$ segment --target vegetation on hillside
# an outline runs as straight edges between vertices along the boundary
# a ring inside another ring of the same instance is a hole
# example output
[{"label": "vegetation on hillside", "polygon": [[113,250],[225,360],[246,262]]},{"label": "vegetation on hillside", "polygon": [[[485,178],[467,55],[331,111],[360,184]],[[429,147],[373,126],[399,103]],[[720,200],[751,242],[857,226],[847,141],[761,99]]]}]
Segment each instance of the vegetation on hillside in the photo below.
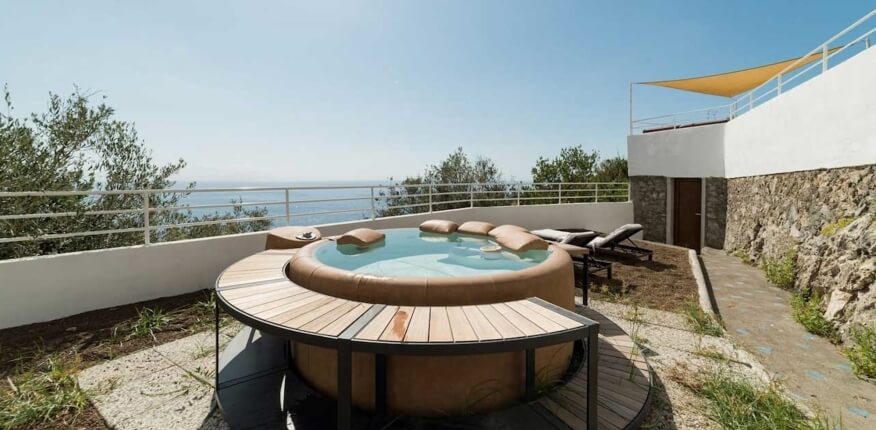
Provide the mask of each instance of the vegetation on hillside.
[{"label": "vegetation on hillside", "polygon": [[[23,117],[15,117],[10,91],[4,90],[6,113],[0,113],[0,191],[67,191],[169,189],[175,184],[170,178],[186,166],[182,159],[172,163],[160,164],[154,161],[150,151],[139,137],[133,124],[115,119],[115,111],[102,100],[98,104],[93,101],[94,96],[81,93],[77,90],[66,97],[50,94],[46,111]],[[143,196],[123,194],[91,196],[0,197],[0,215],[43,214],[67,212],[74,215],[0,220],[0,237],[41,236],[51,234],[140,228],[144,227]],[[133,245],[144,243],[142,231],[116,233],[0,244],[0,259]],[[265,229],[270,223],[264,219],[240,223],[230,223],[212,226],[153,230],[150,237],[153,242]],[[266,209],[237,207],[233,213],[219,213],[197,216],[186,210],[155,210],[150,217],[151,226],[231,219],[239,216],[260,217],[266,215]],[[184,206],[185,193],[160,193],[150,196],[150,206],[157,209]],[[128,211],[120,214],[99,213],[106,211]],[[192,189],[195,184],[186,184],[186,189]]]},{"label": "vegetation on hillside", "polygon": [[809,296],[803,292],[796,292],[791,297],[790,304],[793,318],[805,328],[809,332],[826,338],[836,343],[840,341],[835,325],[830,321],[826,319],[820,305],[821,301],[821,296],[816,292]]},{"label": "vegetation on hillside", "polygon": [[856,374],[862,377],[876,379],[876,327],[872,326],[857,325],[850,328],[849,335],[849,339],[846,350],[846,355],[850,361]]},{"label": "vegetation on hillside", "polygon": [[775,259],[767,257],[763,257],[762,264],[762,268],[768,281],[778,287],[785,289],[791,289],[794,285],[796,273],[796,265],[797,255],[795,250],[791,249],[786,252],[782,257]]},{"label": "vegetation on hillside", "polygon": [[[532,170],[532,184],[506,184],[507,180],[492,159],[484,157],[470,157],[461,146],[437,164],[428,166],[422,175],[407,177],[380,194],[377,211],[378,217],[428,212],[430,208],[434,211],[476,206],[516,205],[518,201],[522,205],[554,203],[560,201],[566,203],[594,201],[597,191],[600,201],[615,201],[626,200],[627,187],[612,187],[605,185],[598,191],[591,185],[570,186],[560,192],[556,185],[545,185],[544,183],[570,182],[574,183],[595,182],[628,182],[626,158],[618,157],[601,159],[597,151],[586,152],[581,145],[561,149],[560,154],[551,160],[540,156]],[[459,186],[438,185],[447,183],[464,184]]]}]

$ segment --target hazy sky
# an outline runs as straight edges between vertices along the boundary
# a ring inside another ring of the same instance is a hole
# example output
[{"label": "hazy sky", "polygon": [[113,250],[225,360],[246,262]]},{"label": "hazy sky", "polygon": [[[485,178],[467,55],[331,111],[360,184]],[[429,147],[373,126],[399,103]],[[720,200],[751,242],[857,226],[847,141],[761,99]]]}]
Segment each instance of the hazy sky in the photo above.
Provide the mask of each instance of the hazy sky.
[{"label": "hazy sky", "polygon": [[[106,96],[120,119],[132,121],[158,160],[185,159],[189,164],[180,178],[200,180],[276,181],[382,179],[418,173],[460,145],[471,154],[492,157],[509,178],[526,180],[537,156],[554,156],[561,147],[581,144],[609,156],[626,153],[629,82],[686,77],[746,67],[802,55],[871,10],[873,1],[577,1],[494,1],[230,2],[98,1],[56,2],[0,0],[0,83],[8,83],[18,114],[45,109],[48,92],[70,93],[74,85]],[[688,95],[670,89],[636,89],[636,114],[668,113],[676,109],[705,107],[722,99]]]}]

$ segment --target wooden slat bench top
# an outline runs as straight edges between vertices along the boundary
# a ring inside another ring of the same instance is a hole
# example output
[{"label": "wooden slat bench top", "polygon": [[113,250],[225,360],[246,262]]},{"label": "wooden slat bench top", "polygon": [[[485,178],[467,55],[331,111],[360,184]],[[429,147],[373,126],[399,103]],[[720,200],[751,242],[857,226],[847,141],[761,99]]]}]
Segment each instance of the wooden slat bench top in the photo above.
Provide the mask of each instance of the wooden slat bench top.
[{"label": "wooden slat bench top", "polygon": [[[460,306],[390,306],[359,302],[325,295],[295,284],[286,277],[285,266],[297,250],[268,250],[243,259],[229,266],[217,280],[217,292],[221,303],[240,314],[274,329],[275,334],[305,335],[330,339],[340,337],[358,321],[361,326],[349,334],[351,342],[362,342],[410,344],[442,344],[501,342],[536,337],[547,337],[557,333],[583,329],[594,322],[535,298],[493,304]],[[370,310],[373,314],[368,321],[361,320]]]}]

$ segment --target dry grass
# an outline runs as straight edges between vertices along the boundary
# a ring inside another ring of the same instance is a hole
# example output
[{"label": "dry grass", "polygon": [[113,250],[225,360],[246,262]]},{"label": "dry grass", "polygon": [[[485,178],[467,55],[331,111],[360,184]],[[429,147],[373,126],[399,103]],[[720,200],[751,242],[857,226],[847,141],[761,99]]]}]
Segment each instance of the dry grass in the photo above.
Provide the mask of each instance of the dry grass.
[{"label": "dry grass", "polygon": [[599,300],[630,304],[635,303],[644,307],[675,312],[680,312],[686,303],[698,300],[698,291],[688,259],[688,250],[644,241],[635,241],[640,246],[654,251],[653,261],[642,261],[629,257],[621,256],[597,255],[599,259],[613,262],[613,279],[606,279],[602,273],[591,277],[590,297]]}]

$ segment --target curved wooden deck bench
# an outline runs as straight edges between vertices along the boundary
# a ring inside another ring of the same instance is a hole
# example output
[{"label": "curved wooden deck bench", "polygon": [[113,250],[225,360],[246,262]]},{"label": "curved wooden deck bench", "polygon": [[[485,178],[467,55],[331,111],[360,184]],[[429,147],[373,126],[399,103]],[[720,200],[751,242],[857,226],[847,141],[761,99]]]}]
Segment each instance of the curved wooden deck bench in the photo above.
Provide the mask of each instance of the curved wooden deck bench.
[{"label": "curved wooden deck bench", "polygon": [[[534,394],[534,349],[543,346],[587,339],[587,372],[577,372],[566,386],[532,403],[554,415],[569,428],[596,427],[624,428],[634,421],[618,415],[600,416],[605,404],[631,411],[638,419],[643,414],[645,402],[627,397],[604,398],[602,390],[597,397],[597,378],[618,376],[608,368],[597,368],[599,357],[598,322],[536,298],[486,305],[462,306],[392,306],[359,302],[324,295],[293,283],[285,276],[285,267],[295,250],[269,250],[246,258],[232,265],[222,273],[216,283],[217,303],[227,312],[243,323],[262,332],[285,339],[336,349],[338,353],[338,428],[349,428],[352,409],[352,352],[375,353],[375,402],[378,414],[385,410],[385,355],[443,355],[525,351],[526,396],[530,400]],[[217,394],[223,387],[217,357]]]}]

